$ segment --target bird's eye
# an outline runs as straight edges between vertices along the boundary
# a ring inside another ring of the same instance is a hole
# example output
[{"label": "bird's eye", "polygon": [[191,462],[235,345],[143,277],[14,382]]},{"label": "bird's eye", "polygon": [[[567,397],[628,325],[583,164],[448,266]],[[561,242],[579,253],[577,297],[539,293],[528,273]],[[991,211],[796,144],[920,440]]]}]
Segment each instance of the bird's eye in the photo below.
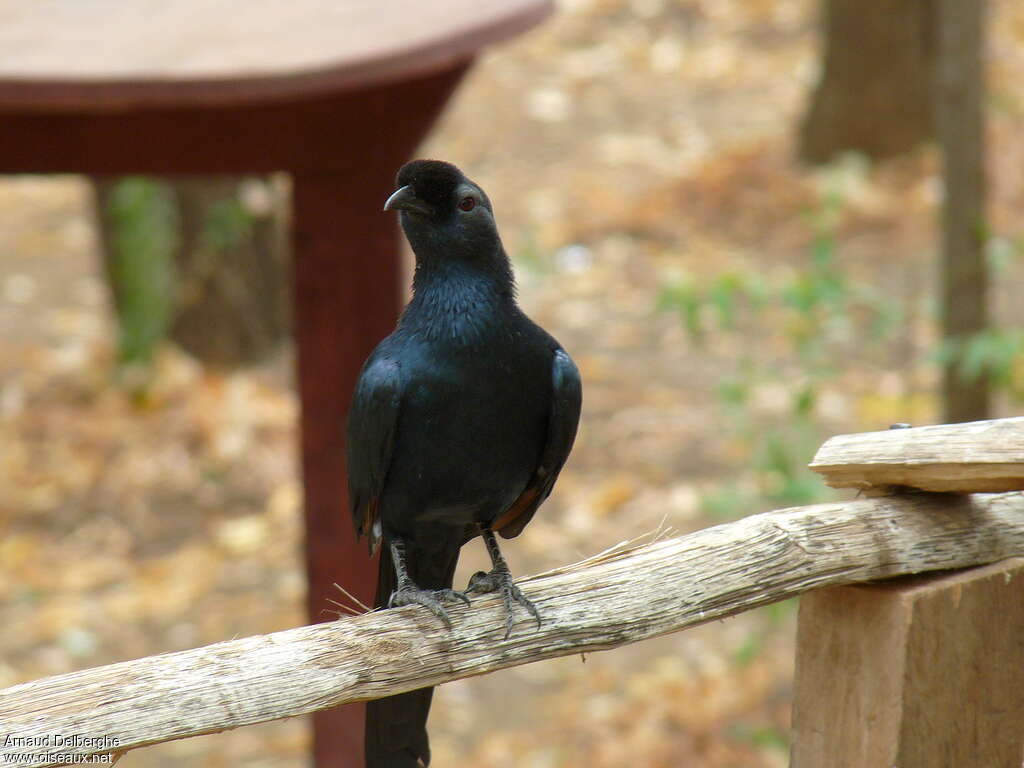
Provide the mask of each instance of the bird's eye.
[{"label": "bird's eye", "polygon": [[467,196],[462,199],[459,203],[458,207],[463,211],[470,211],[476,206],[476,202],[475,198],[471,196]]}]

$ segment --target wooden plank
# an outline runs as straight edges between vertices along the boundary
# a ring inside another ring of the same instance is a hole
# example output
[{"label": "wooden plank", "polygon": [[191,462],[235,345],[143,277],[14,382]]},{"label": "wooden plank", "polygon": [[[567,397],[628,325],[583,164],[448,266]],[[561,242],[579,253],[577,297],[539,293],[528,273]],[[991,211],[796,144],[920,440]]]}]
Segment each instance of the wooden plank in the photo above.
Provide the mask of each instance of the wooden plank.
[{"label": "wooden plank", "polygon": [[142,107],[194,107],[315,96],[434,73],[475,55],[481,48],[519,34],[536,25],[553,10],[553,0],[434,0],[425,3],[402,0],[289,0],[176,0],[164,3],[123,3],[112,0],[34,0],[24,3],[0,3],[0,110],[113,112]]},{"label": "wooden plank", "polygon": [[959,424],[941,425],[842,435],[831,438],[821,447],[810,465],[811,469],[823,475],[829,486],[866,489],[874,487],[903,486],[936,492],[998,492],[1024,489],[1024,416]]},{"label": "wooden plank", "polygon": [[1018,558],[966,571],[865,586],[837,587],[812,593],[801,598],[793,712],[792,768],[860,768],[868,766],[915,768],[1019,768],[1024,750],[1024,560]]},{"label": "wooden plank", "polygon": [[[119,750],[311,712],[350,702],[375,698],[552,657],[608,649],[716,619],[821,587],[938,569],[965,567],[1024,554],[1024,493],[984,495],[909,495],[821,505],[770,512],[626,551],[605,554],[579,565],[520,581],[523,591],[535,602],[544,620],[539,630],[522,610],[510,639],[504,640],[504,607],[499,597],[474,598],[472,606],[451,605],[451,631],[421,607],[411,606],[43,679],[0,690],[0,733],[31,737],[57,733],[117,737]],[[15,746],[0,740],[0,764],[13,753],[35,755],[46,752],[46,745]],[[1019,594],[1003,606],[1010,621],[1024,602]],[[83,745],[81,752],[100,753],[110,748]]]}]

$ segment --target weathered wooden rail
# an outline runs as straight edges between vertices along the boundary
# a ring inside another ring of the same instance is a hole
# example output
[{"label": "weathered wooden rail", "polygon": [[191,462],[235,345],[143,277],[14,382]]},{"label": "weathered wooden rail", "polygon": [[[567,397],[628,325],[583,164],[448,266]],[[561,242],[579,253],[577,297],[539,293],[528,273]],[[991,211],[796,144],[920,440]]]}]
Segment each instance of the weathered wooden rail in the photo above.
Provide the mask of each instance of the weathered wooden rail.
[{"label": "weathered wooden rail", "polygon": [[836,436],[827,441],[820,449],[810,465],[811,469],[822,474],[828,484],[839,488],[884,489],[899,486],[939,492],[998,492],[1024,489],[1024,417],[949,425],[939,425]]},{"label": "weathered wooden rail", "polygon": [[[504,641],[503,609],[496,598],[479,598],[470,607],[452,606],[450,632],[426,612],[411,606],[49,677],[0,690],[0,764],[54,765],[59,753],[115,754],[147,745],[297,715],[564,655],[614,648],[818,589],[801,607],[794,717],[793,766],[983,766],[1020,765],[1024,718],[1024,614],[1024,561],[876,586],[840,587],[891,577],[973,567],[1024,555],[1024,492],[957,494],[920,492],[787,509],[752,516],[676,538],[620,548],[568,567],[521,581],[546,620],[539,630],[526,617]],[[1000,463],[1021,467],[1018,487],[1024,489],[1024,439],[1014,449],[1001,452]],[[75,746],[53,744],[55,734],[80,737]],[[914,429],[873,438],[906,441]],[[903,473],[900,486],[914,486],[915,469]],[[956,755],[954,762],[930,759],[935,755]],[[984,433],[976,424],[959,429]],[[974,691],[972,674],[985,689]]]}]

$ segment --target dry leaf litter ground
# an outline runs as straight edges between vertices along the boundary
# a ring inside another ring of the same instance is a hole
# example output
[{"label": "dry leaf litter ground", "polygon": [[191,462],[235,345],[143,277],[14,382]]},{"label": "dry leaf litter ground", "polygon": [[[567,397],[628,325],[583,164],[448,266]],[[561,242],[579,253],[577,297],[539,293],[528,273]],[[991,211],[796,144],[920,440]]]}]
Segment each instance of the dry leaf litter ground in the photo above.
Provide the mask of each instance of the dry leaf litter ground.
[{"label": "dry leaf litter ground", "polygon": [[[723,477],[744,478],[747,457],[721,424],[713,393],[718,379],[734,370],[741,342],[726,334],[697,349],[674,315],[655,311],[659,290],[683,271],[700,278],[730,270],[756,270],[770,279],[800,269],[813,234],[804,214],[819,194],[820,176],[792,164],[791,133],[818,66],[811,2],[694,2],[571,0],[541,30],[487,55],[468,79],[424,153],[455,161],[491,192],[528,311],[561,339],[581,366],[585,382],[585,417],[576,451],[544,513],[506,551],[517,573],[545,570],[666,524],[684,532],[715,522],[701,513],[701,494]],[[112,335],[84,181],[71,177],[0,179],[0,607],[0,685],[302,624],[301,525],[294,453],[296,412],[288,355],[259,370],[224,377],[205,372],[172,349],[160,354],[153,391],[141,402],[112,383]],[[794,610],[784,605],[609,653],[557,660],[445,686],[437,692],[431,725],[436,765],[448,768],[676,766],[747,767],[786,765]],[[843,268],[900,299],[919,301],[933,287],[936,158],[928,151],[872,170],[850,188],[838,231]],[[1020,234],[1023,210],[1024,12],[1006,0],[995,3],[991,52],[993,230]],[[876,427],[892,421],[934,419],[927,367],[853,358],[820,399],[818,416],[828,432]],[[128,754],[124,766],[293,766],[305,764],[308,734],[301,719],[173,743]],[[1019,267],[997,291],[998,314],[1019,324],[1021,309],[1008,301],[1020,283]],[[930,323],[905,328],[908,361],[934,341]],[[759,413],[777,417],[785,405],[770,384],[753,398]],[[482,547],[469,545],[458,581],[484,563]],[[766,354],[778,342],[765,331]]]}]

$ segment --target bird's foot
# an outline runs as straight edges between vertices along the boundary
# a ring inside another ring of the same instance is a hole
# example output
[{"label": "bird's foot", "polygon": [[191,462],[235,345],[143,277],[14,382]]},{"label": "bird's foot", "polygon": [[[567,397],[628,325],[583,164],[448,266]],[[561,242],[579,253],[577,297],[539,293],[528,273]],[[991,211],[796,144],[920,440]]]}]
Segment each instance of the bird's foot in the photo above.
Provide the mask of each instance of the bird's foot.
[{"label": "bird's foot", "polygon": [[467,593],[479,593],[500,592],[506,608],[506,630],[505,639],[509,638],[514,623],[513,612],[513,600],[523,606],[536,620],[538,629],[541,625],[541,617],[536,607],[521,591],[514,583],[510,571],[497,569],[489,572],[478,571],[471,577],[466,590]]},{"label": "bird's foot", "polygon": [[389,607],[397,607],[407,605],[419,605],[426,608],[443,621],[446,627],[451,629],[451,622],[442,602],[459,600],[469,605],[470,601],[466,595],[461,592],[451,589],[429,590],[421,590],[412,585],[401,587],[393,592],[389,600]]}]

